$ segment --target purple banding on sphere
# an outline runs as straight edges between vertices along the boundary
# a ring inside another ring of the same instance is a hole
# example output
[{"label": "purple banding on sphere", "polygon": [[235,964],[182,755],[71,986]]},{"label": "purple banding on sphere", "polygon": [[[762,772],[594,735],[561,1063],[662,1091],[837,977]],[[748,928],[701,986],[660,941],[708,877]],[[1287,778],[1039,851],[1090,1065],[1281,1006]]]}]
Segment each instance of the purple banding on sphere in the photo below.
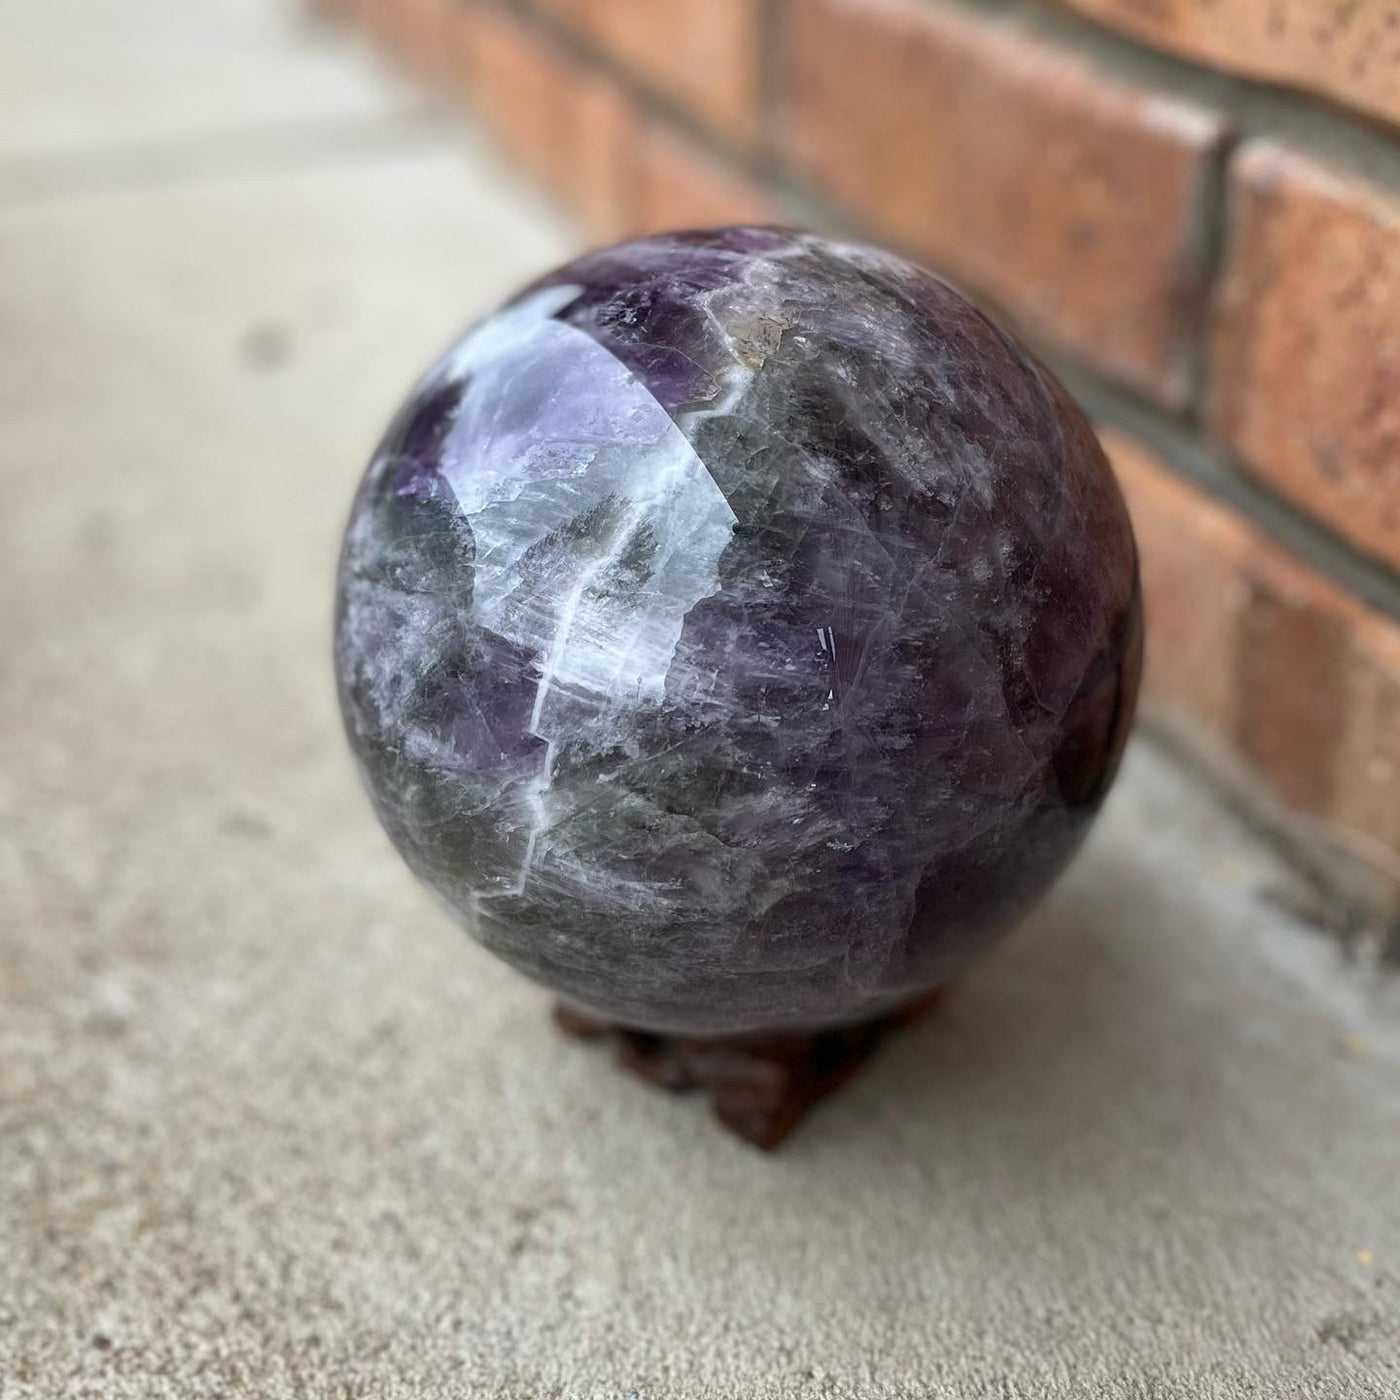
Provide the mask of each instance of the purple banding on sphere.
[{"label": "purple banding on sphere", "polygon": [[335,664],[346,728],[379,817],[411,867],[495,954],[585,1008],[633,1027],[699,1033],[833,1025],[875,1016],[946,981],[1020,917],[1073,855],[1112,780],[1132,717],[1142,654],[1137,562],[1129,519],[1108,463],[1081,413],[1045,368],[944,282],[895,255],[785,230],[742,227],[652,237],[590,254],[548,275],[466,334],[420,382],[375,454],[353,506],[339,569]]}]

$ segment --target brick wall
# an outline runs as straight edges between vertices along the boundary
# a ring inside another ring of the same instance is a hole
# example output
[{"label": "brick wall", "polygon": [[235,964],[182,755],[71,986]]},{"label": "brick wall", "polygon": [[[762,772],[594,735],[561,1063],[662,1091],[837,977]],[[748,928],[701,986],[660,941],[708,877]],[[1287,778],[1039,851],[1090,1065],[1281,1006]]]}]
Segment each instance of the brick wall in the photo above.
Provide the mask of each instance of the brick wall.
[{"label": "brick wall", "polygon": [[1096,416],[1135,510],[1149,602],[1148,699],[1152,712],[1237,758],[1299,818],[1298,825],[1400,881],[1400,5],[1394,0],[599,0],[320,0],[352,16],[413,71],[474,108],[516,166],[551,189],[599,242],[650,229],[744,219],[779,220],[868,237],[901,249],[954,278],[1035,344]]}]

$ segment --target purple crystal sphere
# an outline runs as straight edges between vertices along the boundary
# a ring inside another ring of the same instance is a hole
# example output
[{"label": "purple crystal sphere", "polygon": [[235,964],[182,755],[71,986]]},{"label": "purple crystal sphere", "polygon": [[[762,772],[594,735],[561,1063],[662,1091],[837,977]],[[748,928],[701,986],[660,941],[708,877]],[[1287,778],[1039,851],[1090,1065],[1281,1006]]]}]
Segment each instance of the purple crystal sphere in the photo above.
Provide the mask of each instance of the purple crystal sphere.
[{"label": "purple crystal sphere", "polygon": [[547,275],[465,334],[417,386],[373,457],[352,509],[339,568],[335,663],[346,729],[380,820],[409,864],[493,953],[586,1009],[636,1028],[703,1033],[833,1025],[875,1016],[946,981],[1016,921],[1069,861],[1110,784],[1131,722],[1140,667],[1141,620],[1134,536],[1113,474],[1083,415],[1043,367],[941,279],[887,252],[775,228],[735,227],[646,238],[590,254]]}]

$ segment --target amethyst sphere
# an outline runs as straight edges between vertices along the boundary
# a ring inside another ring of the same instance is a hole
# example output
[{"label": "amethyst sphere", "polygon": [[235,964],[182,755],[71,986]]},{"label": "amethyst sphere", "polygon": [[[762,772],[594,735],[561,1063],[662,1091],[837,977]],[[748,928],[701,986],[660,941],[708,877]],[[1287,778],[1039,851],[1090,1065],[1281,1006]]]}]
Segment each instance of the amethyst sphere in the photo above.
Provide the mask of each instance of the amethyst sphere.
[{"label": "amethyst sphere", "polygon": [[544,277],[468,332],[422,379],[375,454],[352,509],[339,568],[335,663],[346,729],[380,820],[409,864],[492,952],[583,1008],[630,1027],[701,1033],[832,1025],[875,1016],[946,981],[1017,920],[1070,859],[1111,782],[1132,717],[1140,664],[1141,623],[1134,538],[1115,479],[1084,417],[1043,366],[940,279],[889,253],[775,228],[735,227],[646,238],[590,254]]}]

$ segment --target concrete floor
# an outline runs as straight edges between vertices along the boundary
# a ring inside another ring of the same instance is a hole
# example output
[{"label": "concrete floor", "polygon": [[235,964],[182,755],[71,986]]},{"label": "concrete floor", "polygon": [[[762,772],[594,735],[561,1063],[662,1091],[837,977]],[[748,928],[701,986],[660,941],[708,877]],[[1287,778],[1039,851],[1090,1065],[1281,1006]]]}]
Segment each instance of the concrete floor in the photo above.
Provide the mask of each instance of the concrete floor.
[{"label": "concrete floor", "polygon": [[1400,1005],[1394,981],[1349,964],[1328,939],[1293,922],[1293,877],[1193,782],[1140,742],[1090,848],[1029,926],[769,1159],[718,1133],[699,1103],[656,1095],[549,1030],[546,997],[471,947],[415,887],[371,821],[339,736],[326,659],[330,578],[339,529],[361,461],[408,380],[462,322],[571,247],[571,235],[462,133],[376,73],[354,46],[252,0],[0,1],[0,58],[0,1238],[0,1397],[676,1396],[1400,1396]]}]

